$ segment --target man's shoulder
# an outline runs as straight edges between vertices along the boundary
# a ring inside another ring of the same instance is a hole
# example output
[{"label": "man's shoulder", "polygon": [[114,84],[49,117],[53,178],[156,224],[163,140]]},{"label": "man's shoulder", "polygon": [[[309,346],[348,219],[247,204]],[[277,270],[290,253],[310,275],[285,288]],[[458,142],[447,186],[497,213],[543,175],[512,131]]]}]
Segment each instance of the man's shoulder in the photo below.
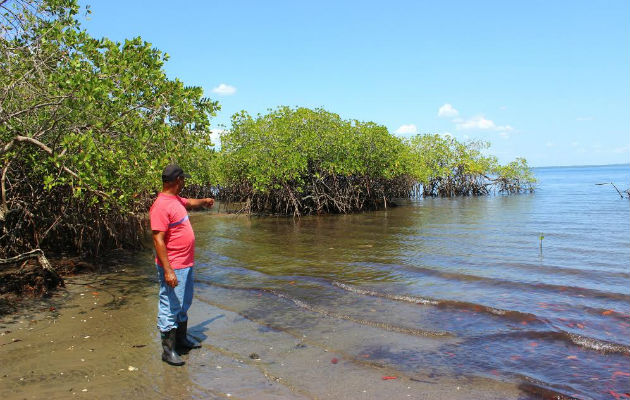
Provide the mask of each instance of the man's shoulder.
[{"label": "man's shoulder", "polygon": [[160,212],[175,213],[183,210],[185,213],[186,209],[185,206],[187,203],[187,199],[177,196],[158,196],[154,201],[150,209],[150,213]]},{"label": "man's shoulder", "polygon": [[167,212],[172,208],[172,204],[167,197],[158,195],[158,196],[154,201],[150,208],[149,212],[151,213],[160,212]]},{"label": "man's shoulder", "polygon": [[163,201],[163,197],[158,195],[154,200],[150,208],[150,210],[152,210],[159,206]]}]

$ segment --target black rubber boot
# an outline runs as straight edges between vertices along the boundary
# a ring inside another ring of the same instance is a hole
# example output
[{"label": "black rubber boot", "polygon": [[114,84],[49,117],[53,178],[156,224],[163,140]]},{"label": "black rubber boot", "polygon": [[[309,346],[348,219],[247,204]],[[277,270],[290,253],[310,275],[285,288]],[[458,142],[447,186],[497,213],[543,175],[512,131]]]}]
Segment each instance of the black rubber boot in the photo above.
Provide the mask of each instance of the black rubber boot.
[{"label": "black rubber boot", "polygon": [[184,365],[185,363],[180,357],[176,350],[175,350],[177,331],[176,329],[172,329],[167,332],[161,332],[162,344],[163,349],[162,358],[163,361],[171,365],[178,366]]},{"label": "black rubber boot", "polygon": [[176,343],[178,350],[180,349],[184,351],[189,351],[187,350],[201,348],[201,344],[195,341],[190,339],[187,335],[187,321],[182,322],[178,322],[178,326],[176,332]]}]

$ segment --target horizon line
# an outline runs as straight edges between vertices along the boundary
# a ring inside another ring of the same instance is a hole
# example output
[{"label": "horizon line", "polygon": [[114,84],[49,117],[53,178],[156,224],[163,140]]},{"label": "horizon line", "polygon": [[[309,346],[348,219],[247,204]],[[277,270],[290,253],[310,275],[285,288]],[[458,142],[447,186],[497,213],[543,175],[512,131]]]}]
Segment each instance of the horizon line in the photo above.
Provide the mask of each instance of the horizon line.
[{"label": "horizon line", "polygon": [[630,161],[625,163],[603,164],[588,164],[566,165],[559,165],[537,166],[533,166],[530,168],[553,168],[574,167],[589,167],[610,166],[630,166]]}]

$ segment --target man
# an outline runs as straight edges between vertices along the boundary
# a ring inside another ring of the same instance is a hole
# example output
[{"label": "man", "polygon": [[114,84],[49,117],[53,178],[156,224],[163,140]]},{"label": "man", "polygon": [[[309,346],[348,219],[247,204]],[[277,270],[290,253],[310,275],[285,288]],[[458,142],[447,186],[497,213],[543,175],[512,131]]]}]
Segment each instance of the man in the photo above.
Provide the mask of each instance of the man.
[{"label": "man", "polygon": [[210,198],[198,199],[187,199],[178,196],[185,184],[185,178],[190,178],[178,165],[172,164],[166,167],[162,174],[163,189],[151,207],[149,212],[153,239],[156,255],[156,261],[160,285],[157,326],[161,333],[163,353],[161,359],[169,364],[179,366],[185,364],[179,354],[194,348],[201,348],[200,344],[187,338],[187,311],[192,303],[193,291],[193,271],[195,238],[186,209],[201,207],[212,207],[214,200]]}]

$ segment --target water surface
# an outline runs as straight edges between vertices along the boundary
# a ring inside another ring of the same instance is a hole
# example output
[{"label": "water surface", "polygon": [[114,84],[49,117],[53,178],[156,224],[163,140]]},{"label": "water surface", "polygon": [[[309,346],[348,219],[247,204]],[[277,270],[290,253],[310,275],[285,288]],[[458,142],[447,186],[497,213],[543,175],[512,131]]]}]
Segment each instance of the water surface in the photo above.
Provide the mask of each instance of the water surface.
[{"label": "water surface", "polygon": [[546,388],[565,395],[605,400],[630,391],[630,200],[620,198],[612,186],[595,186],[601,182],[614,182],[621,190],[630,186],[630,165],[592,167],[540,168],[534,169],[540,185],[534,194],[459,198],[429,198],[402,204],[384,211],[347,215],[293,218],[225,216],[198,214],[191,217],[197,238],[197,279],[195,307],[223,307],[279,330],[284,330],[320,342],[351,357],[394,369],[405,375],[480,378],[516,383],[525,388]]}]

